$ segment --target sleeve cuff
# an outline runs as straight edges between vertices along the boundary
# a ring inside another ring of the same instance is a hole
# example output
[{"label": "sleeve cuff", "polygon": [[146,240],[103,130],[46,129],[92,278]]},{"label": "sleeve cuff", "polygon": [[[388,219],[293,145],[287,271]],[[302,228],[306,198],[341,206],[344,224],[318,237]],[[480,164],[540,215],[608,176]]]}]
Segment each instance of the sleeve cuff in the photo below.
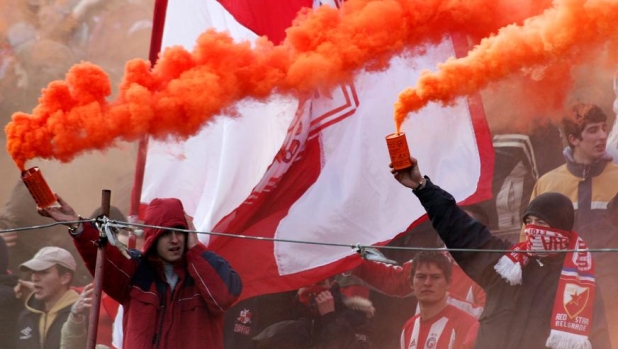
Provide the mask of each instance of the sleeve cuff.
[{"label": "sleeve cuff", "polygon": [[418,185],[420,186],[415,189],[412,189],[412,192],[416,194],[421,192],[425,191],[427,187],[431,186],[432,184],[429,177],[425,175],[425,176],[422,177],[425,179],[424,183]]}]

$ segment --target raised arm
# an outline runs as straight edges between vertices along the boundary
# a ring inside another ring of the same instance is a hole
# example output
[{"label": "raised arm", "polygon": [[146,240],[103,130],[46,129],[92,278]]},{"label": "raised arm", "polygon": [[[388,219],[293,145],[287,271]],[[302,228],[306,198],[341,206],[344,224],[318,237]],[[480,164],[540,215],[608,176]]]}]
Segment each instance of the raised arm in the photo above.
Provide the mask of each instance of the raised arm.
[{"label": "raised arm", "polygon": [[[79,224],[71,223],[82,219],[75,211],[63,198],[56,194],[59,205],[37,210],[42,216],[49,217],[68,226],[70,235],[74,238],[74,243],[78,251],[91,274],[94,275],[96,267],[96,260],[98,251],[99,231],[92,223]],[[129,291],[129,286],[131,278],[137,267],[139,260],[139,253],[136,251],[131,252],[132,258],[128,259],[115,247],[108,245],[106,249],[106,255],[103,282],[103,290],[110,296],[117,301],[122,304]]]},{"label": "raised arm", "polygon": [[[512,245],[506,241],[493,237],[487,227],[471,217],[459,207],[452,195],[431,182],[430,178],[422,176],[416,159],[411,158],[412,164],[410,168],[398,171],[391,170],[396,180],[406,187],[413,189],[413,193],[417,196],[427,213],[435,229],[448,248],[455,249],[507,249]],[[467,275],[480,285],[484,287],[495,278],[496,274],[493,270],[493,266],[502,255],[498,253],[482,252],[451,252],[451,254]],[[486,275],[492,280],[485,279]]]}]

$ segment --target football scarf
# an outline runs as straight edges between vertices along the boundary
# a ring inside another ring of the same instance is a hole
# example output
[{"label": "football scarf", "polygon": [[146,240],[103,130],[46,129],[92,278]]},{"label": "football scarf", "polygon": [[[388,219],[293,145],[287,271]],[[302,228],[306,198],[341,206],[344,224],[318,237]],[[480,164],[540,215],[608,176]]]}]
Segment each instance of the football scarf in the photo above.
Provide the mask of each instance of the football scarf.
[{"label": "football scarf", "polygon": [[[592,324],[595,293],[595,283],[592,257],[590,252],[566,252],[554,302],[551,323],[551,332],[545,346],[556,349],[592,349],[591,343],[588,338]],[[559,250],[586,250],[588,245],[574,232],[569,232],[558,229],[532,225],[525,225],[526,240],[513,246],[510,252],[503,255],[493,269],[512,285],[521,285],[522,271],[531,258],[557,255]]]}]

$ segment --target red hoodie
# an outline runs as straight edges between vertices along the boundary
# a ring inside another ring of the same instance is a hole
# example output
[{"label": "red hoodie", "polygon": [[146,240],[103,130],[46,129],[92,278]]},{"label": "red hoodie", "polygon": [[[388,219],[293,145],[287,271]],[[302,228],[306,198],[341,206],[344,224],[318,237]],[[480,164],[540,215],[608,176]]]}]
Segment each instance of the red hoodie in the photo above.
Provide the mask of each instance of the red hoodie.
[{"label": "red hoodie", "polygon": [[[238,298],[242,290],[242,283],[238,275],[223,258],[208,250],[203,244],[199,243],[184,254],[182,259],[174,264],[174,270],[180,279],[172,291],[163,273],[163,263],[156,253],[156,241],[165,229],[146,228],[145,233],[145,241],[142,254],[135,250],[131,251],[132,259],[127,259],[114,247],[108,247],[103,282],[103,290],[111,297],[124,306],[123,326],[124,336],[123,347],[132,349],[161,348],[172,349],[223,348],[222,326],[223,314]],[[188,228],[182,204],[178,199],[154,199],[146,210],[145,225]],[[96,261],[97,248],[92,242],[98,240],[98,232],[94,226],[86,224],[82,233],[75,237],[75,245],[90,271],[94,272]]]}]

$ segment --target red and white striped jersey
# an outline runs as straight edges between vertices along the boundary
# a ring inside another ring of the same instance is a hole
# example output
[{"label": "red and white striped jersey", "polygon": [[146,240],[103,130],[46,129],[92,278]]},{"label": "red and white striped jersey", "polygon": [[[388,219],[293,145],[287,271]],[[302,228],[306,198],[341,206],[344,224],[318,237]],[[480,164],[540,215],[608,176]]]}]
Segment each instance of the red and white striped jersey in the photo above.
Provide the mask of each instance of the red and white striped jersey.
[{"label": "red and white striped jersey", "polygon": [[403,329],[401,337],[401,349],[457,349],[473,347],[478,327],[478,321],[471,315],[459,309],[452,305],[447,305],[441,312],[432,318],[427,320],[422,320],[419,313],[406,322]]}]

